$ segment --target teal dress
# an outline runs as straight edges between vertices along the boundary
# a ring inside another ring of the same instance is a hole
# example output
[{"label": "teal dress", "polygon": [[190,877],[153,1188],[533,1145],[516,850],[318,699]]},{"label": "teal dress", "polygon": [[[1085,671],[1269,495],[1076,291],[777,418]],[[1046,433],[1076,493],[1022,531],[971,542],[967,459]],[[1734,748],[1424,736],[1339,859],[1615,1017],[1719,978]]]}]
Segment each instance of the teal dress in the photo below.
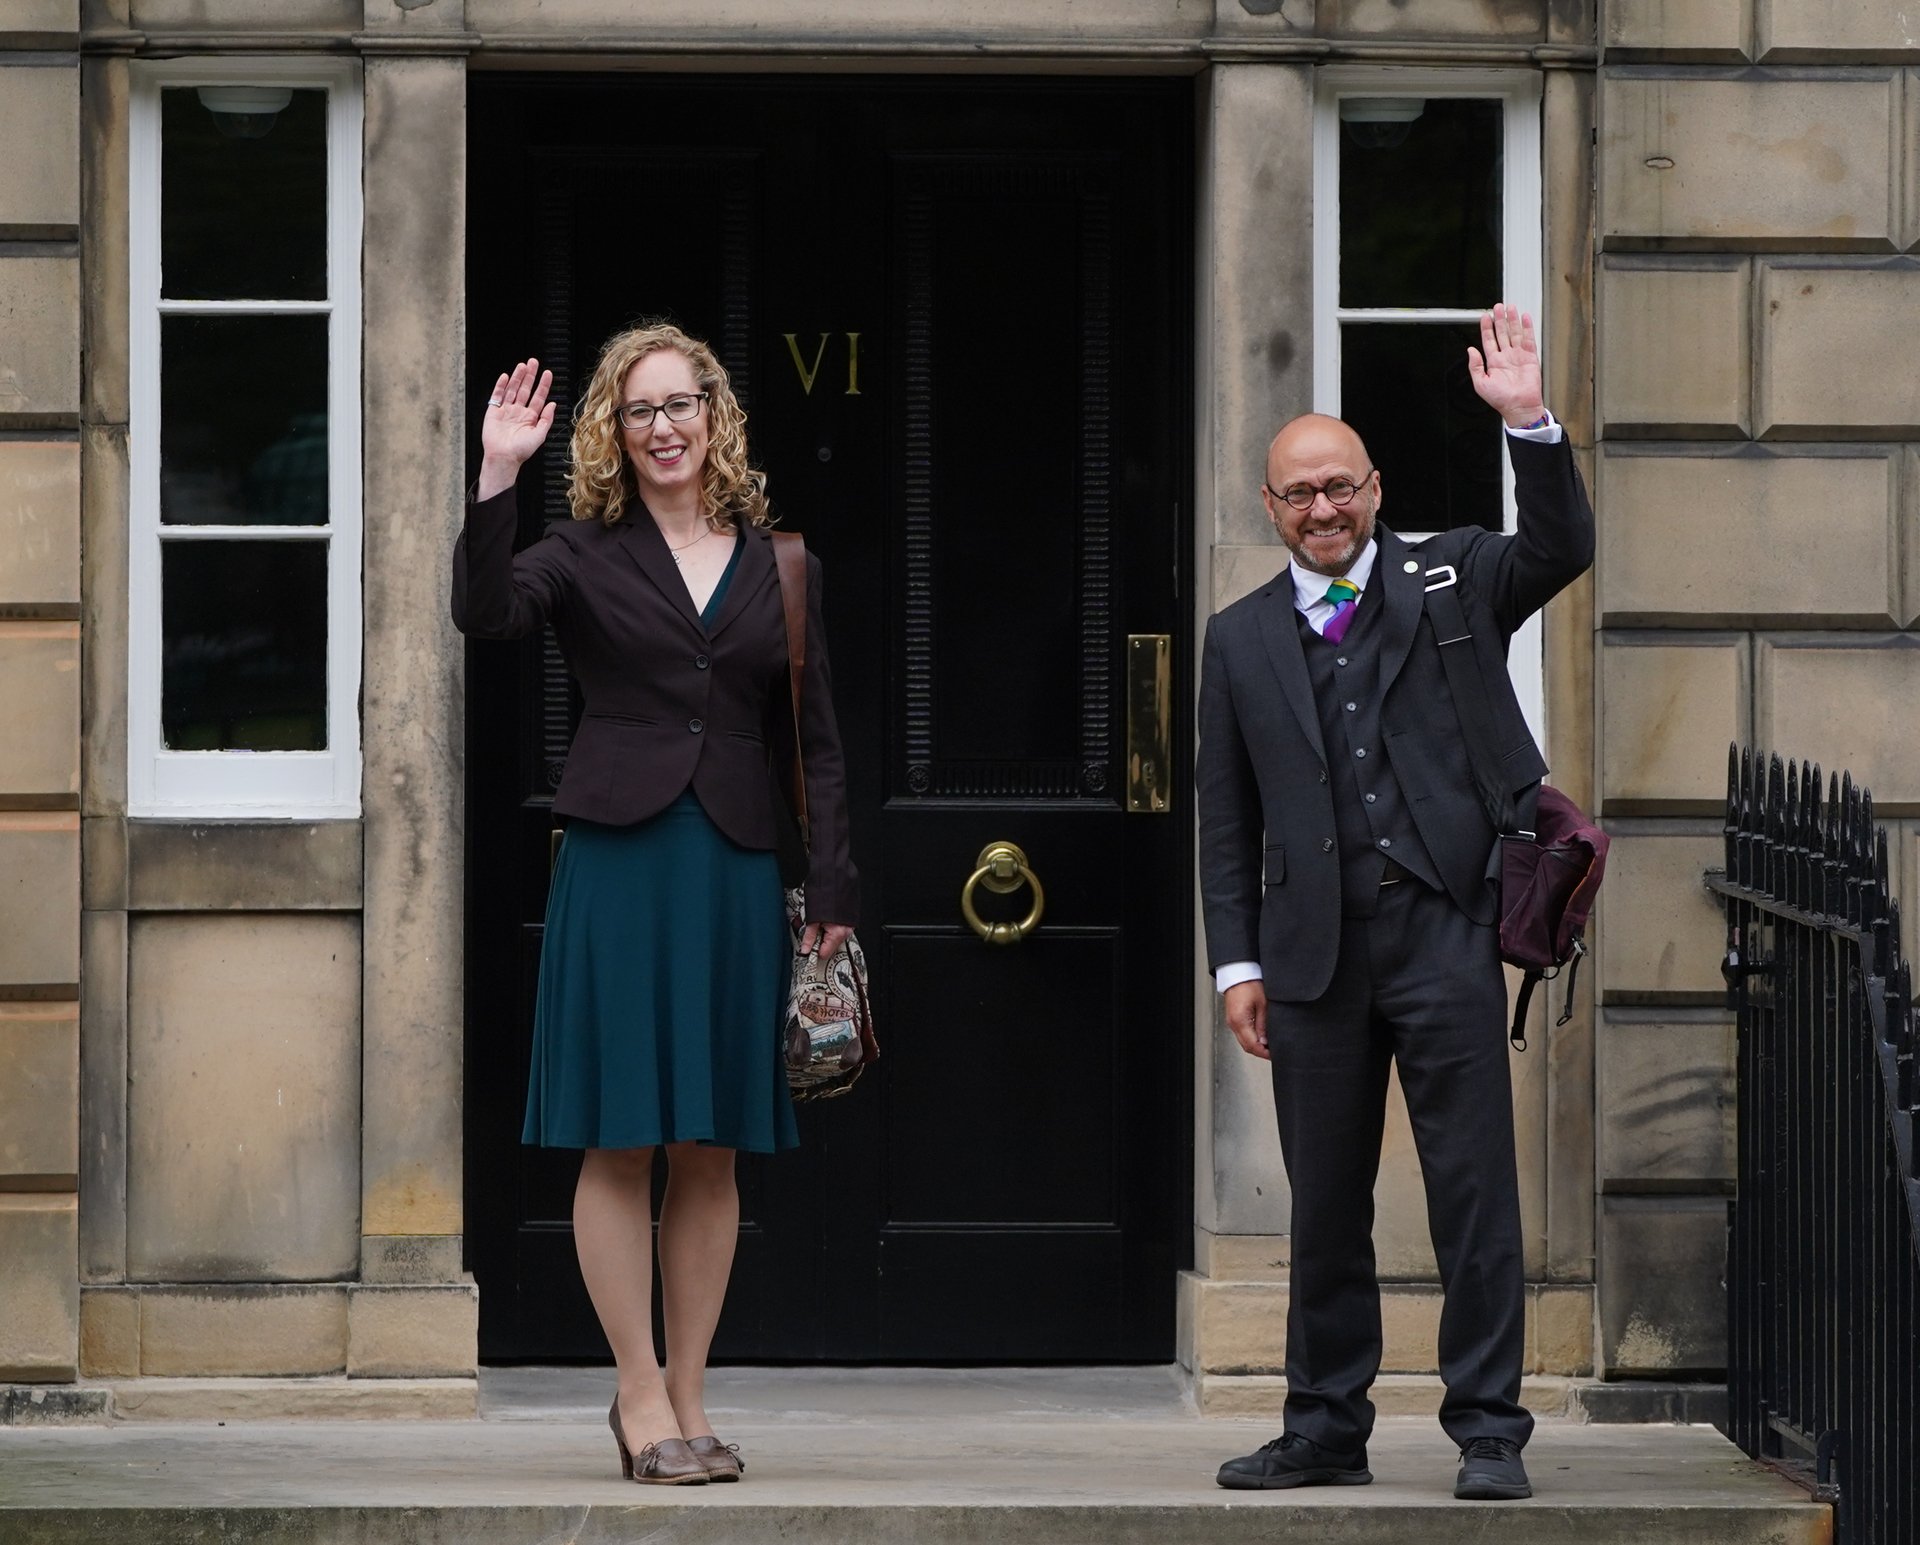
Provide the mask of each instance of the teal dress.
[{"label": "teal dress", "polygon": [[[523,1143],[560,1148],[634,1148],[693,1140],[762,1154],[798,1146],[798,1135],[778,1038],[791,976],[792,948],[775,854],[737,846],[717,828],[690,788],[662,812],[631,827],[607,826],[575,818],[566,830],[553,874],[544,929]],[[745,540],[741,538],[701,617],[709,627],[733,578]]]}]

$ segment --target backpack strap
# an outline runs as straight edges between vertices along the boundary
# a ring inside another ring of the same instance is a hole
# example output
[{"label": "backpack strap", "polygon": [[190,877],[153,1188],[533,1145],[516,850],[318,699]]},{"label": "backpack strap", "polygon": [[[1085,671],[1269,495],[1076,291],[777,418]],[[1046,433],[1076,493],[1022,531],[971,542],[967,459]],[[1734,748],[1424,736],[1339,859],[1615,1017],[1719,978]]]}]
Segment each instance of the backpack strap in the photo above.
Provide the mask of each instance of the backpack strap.
[{"label": "backpack strap", "polygon": [[1438,645],[1443,668],[1465,738],[1469,767],[1486,812],[1498,835],[1520,834],[1523,815],[1511,791],[1505,787],[1491,759],[1495,741],[1489,692],[1474,648],[1473,635],[1458,594],[1459,575],[1453,565],[1439,565],[1425,572],[1424,606]]},{"label": "backpack strap", "polygon": [[804,677],[807,600],[806,551],[803,537],[797,533],[776,532],[772,534],[777,574],[782,597],[788,657],[793,734],[793,762],[790,771],[792,807],[804,842],[810,833],[801,741],[802,686]]}]

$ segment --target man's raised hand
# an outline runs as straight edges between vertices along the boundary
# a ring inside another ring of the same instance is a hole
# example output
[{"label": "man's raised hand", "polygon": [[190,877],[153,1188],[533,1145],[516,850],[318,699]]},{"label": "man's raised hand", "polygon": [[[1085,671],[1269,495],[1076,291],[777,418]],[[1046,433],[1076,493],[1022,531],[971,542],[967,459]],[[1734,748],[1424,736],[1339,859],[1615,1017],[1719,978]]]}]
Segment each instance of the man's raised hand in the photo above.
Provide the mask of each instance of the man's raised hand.
[{"label": "man's raised hand", "polygon": [[1545,414],[1539,356],[1532,318],[1515,307],[1499,302],[1480,318],[1481,348],[1468,347],[1468,368],[1476,393],[1500,414],[1509,428],[1521,428],[1537,423]]}]

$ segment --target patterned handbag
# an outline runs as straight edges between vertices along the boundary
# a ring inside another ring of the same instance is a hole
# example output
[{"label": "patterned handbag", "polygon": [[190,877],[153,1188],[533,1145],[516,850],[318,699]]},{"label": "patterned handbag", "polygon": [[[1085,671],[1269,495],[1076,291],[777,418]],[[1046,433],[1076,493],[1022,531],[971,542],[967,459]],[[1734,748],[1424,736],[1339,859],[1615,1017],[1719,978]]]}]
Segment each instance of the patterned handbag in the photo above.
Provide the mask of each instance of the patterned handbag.
[{"label": "patterned handbag", "polygon": [[[786,890],[787,913],[795,948],[791,987],[782,1027],[782,1044],[790,1089],[796,1102],[845,1094],[880,1053],[873,1026],[864,953],[852,934],[830,960],[822,960],[818,946],[802,954],[799,944],[805,921],[805,888],[797,886]],[[805,660],[806,583],[804,542],[798,534],[774,533],[774,547],[785,618],[794,731],[794,756],[790,776],[791,807],[803,844],[809,827],[801,746],[801,694]]]}]

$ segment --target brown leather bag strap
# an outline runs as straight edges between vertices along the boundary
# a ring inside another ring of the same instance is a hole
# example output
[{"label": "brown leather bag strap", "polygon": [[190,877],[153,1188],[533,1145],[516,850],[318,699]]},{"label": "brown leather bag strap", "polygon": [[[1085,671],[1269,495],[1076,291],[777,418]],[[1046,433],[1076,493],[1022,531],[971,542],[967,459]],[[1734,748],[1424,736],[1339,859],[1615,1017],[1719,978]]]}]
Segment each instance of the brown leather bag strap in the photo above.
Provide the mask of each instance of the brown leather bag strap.
[{"label": "brown leather bag strap", "polygon": [[774,532],[772,537],[783,606],[787,643],[794,736],[794,757],[791,773],[793,809],[804,839],[808,832],[808,814],[801,742],[802,681],[804,676],[807,605],[806,553],[802,536],[797,533]]}]

